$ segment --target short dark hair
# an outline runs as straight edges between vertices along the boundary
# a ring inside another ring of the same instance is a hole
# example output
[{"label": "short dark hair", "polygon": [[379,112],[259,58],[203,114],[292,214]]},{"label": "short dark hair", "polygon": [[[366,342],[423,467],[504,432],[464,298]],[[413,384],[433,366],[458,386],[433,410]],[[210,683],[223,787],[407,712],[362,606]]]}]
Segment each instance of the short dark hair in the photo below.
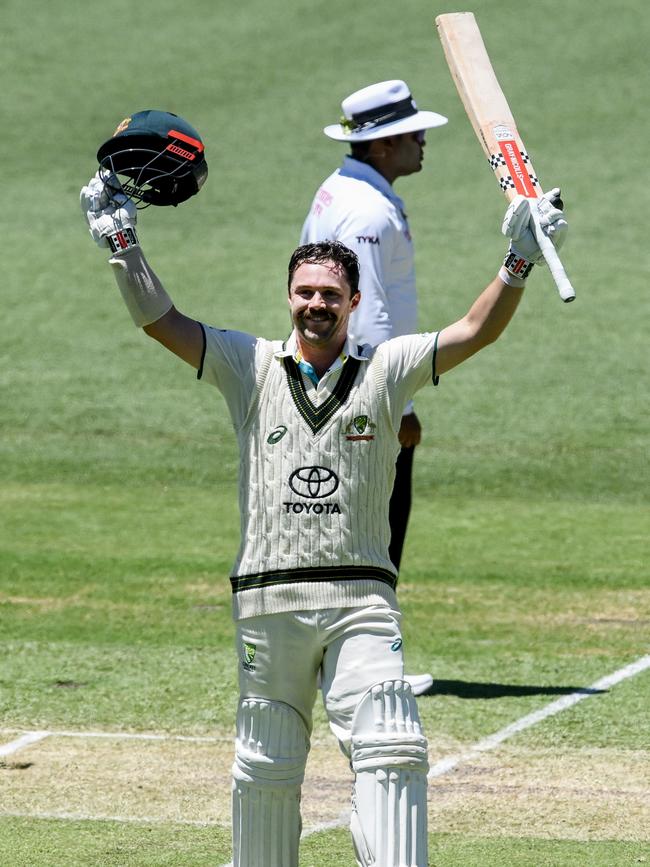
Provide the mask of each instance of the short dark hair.
[{"label": "short dark hair", "polygon": [[350,143],[351,156],[360,161],[366,161],[368,158],[371,145],[371,141],[362,141],[360,142],[354,142]]},{"label": "short dark hair", "polygon": [[299,247],[292,254],[288,267],[288,287],[290,292],[291,283],[295,272],[300,265],[305,263],[314,264],[323,264],[330,261],[344,274],[351,288],[351,297],[359,292],[359,263],[357,255],[345,245],[337,241],[325,241],[323,242],[306,244]]}]

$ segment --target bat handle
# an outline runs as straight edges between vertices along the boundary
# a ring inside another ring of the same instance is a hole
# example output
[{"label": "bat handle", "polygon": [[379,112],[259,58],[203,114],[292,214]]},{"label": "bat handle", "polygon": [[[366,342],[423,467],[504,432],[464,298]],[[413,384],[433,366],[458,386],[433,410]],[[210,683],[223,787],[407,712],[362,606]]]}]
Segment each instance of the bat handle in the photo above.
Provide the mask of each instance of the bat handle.
[{"label": "bat handle", "polygon": [[539,222],[539,218],[535,208],[531,207],[530,211],[533,219],[533,223],[535,231],[535,237],[557,287],[560,297],[566,303],[573,301],[576,296],[572,285],[568,277],[555,247],[550,239],[544,232]]}]

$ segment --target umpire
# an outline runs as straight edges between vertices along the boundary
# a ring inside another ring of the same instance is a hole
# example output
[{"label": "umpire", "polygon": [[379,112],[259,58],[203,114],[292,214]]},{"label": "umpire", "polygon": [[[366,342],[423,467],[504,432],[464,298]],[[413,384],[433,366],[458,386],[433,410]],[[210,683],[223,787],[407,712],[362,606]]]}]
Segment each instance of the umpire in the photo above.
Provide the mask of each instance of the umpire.
[{"label": "umpire", "polygon": [[[341,104],[343,115],[340,123],[326,126],[323,132],[331,139],[348,144],[350,151],[339,168],[324,181],[316,192],[302,230],[300,244],[337,239],[353,250],[359,258],[361,301],[350,322],[350,335],[357,343],[375,346],[387,339],[417,332],[417,300],[413,242],[404,202],[395,192],[393,185],[397,179],[422,171],[426,130],[446,124],[447,118],[435,112],[419,110],[405,81],[389,80],[370,85],[352,93]],[[390,558],[399,572],[410,511],[414,451],[421,438],[421,426],[411,401],[405,408],[399,431],[400,448],[389,512],[391,529]]]}]

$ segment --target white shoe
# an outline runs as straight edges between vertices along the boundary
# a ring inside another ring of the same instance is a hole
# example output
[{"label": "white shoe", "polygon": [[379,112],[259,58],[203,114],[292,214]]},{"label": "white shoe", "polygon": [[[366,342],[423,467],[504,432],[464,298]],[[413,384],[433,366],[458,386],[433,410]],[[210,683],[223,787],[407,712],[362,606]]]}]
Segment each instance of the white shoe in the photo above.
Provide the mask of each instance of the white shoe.
[{"label": "white shoe", "polygon": [[[419,675],[404,675],[404,680],[408,682],[411,686],[412,691],[415,696],[421,695],[427,692],[433,684],[433,678],[431,674],[423,674]],[[319,669],[317,677],[317,688],[321,688],[321,673]]]},{"label": "white shoe", "polygon": [[433,675],[426,673],[428,674],[410,675],[404,675],[404,680],[408,682],[411,686],[412,691],[415,696],[421,695],[427,692],[433,686]]}]

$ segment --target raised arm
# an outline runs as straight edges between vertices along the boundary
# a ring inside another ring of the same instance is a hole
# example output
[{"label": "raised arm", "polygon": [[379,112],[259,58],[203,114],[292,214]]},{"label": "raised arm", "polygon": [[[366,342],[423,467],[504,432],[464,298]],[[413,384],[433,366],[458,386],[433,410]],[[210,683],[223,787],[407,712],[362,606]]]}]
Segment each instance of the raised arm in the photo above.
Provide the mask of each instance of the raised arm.
[{"label": "raised arm", "polygon": [[443,374],[467,359],[498,338],[512,318],[523,294],[523,286],[517,287],[508,284],[498,275],[478,297],[465,316],[440,332],[436,358],[436,374]]},{"label": "raised arm", "polygon": [[199,368],[203,352],[203,333],[199,322],[184,315],[176,309],[159,279],[148,263],[140,247],[136,231],[137,211],[133,202],[125,196],[118,194],[109,199],[104,180],[97,175],[81,191],[81,207],[88,223],[91,235],[98,245],[111,251],[113,255],[109,260],[121,294],[135,324],[195,369]]},{"label": "raised arm", "polygon": [[526,279],[535,263],[543,261],[543,257],[535,236],[530,208],[537,208],[537,217],[544,232],[559,249],[566,235],[567,225],[563,212],[559,189],[554,189],[538,200],[530,200],[520,196],[513,200],[506,212],[502,228],[503,233],[511,239],[509,249],[499,273],[477,298],[466,315],[440,332],[436,360],[436,374],[445,373],[497,339],[511,320],[521,299]]},{"label": "raised arm", "polygon": [[198,321],[179,312],[173,305],[169,311],[156,321],[143,327],[144,331],[195,369],[199,369],[203,353],[204,338],[202,328]]}]

